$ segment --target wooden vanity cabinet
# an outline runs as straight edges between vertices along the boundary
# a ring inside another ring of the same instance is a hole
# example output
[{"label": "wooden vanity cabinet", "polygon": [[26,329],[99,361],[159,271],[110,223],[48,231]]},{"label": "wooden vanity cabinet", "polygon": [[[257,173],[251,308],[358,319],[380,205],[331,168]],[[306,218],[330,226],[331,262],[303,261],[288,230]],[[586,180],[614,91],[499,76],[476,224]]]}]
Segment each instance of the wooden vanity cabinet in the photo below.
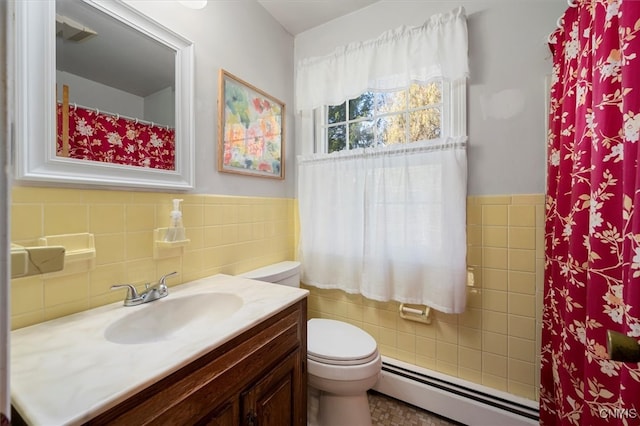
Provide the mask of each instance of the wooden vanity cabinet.
[{"label": "wooden vanity cabinet", "polygon": [[277,314],[124,401],[87,423],[93,425],[128,425],[156,424],[160,425],[281,426],[303,426],[307,424],[306,415],[307,392],[306,385],[306,313],[307,303],[305,299]]}]

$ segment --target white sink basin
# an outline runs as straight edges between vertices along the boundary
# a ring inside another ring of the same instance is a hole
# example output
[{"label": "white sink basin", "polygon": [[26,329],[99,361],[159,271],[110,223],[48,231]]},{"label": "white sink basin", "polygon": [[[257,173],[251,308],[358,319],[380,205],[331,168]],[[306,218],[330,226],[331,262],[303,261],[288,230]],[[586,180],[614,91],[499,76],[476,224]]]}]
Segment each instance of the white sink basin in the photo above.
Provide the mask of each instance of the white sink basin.
[{"label": "white sink basin", "polygon": [[242,307],[243,299],[233,293],[208,292],[172,298],[171,294],[165,298],[137,306],[124,308],[131,309],[131,313],[113,322],[105,329],[104,336],[108,341],[121,344],[139,344],[170,340],[182,330],[187,334],[189,325],[208,323],[213,326],[227,319]]}]

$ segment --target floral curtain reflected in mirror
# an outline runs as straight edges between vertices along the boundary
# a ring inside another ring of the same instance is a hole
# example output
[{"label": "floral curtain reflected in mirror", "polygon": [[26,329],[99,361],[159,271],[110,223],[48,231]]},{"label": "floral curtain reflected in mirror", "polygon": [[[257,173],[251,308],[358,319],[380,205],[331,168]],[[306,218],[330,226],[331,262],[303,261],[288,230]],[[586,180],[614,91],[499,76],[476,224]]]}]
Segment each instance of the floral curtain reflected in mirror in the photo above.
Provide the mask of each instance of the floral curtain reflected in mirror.
[{"label": "floral curtain reflected in mirror", "polygon": [[56,155],[62,157],[139,167],[169,170],[175,170],[175,130],[168,126],[161,126],[152,122],[147,122],[135,119],[76,105],[69,105],[66,87],[62,102],[57,102],[57,132]]},{"label": "floral curtain reflected in mirror", "polygon": [[56,153],[57,157],[136,167],[176,171],[175,116],[175,51],[98,9],[77,0],[56,0]]},{"label": "floral curtain reflected in mirror", "polygon": [[[17,182],[36,182],[48,185],[84,185],[152,190],[192,190],[195,183],[193,113],[193,66],[194,48],[192,42],[122,0],[57,0],[14,2],[16,22],[23,23],[16,28],[16,48],[15,96],[21,102],[16,114],[15,139],[23,142],[16,145],[15,178]],[[43,73],[32,73],[39,68]],[[64,86],[68,86],[66,97]]]}]

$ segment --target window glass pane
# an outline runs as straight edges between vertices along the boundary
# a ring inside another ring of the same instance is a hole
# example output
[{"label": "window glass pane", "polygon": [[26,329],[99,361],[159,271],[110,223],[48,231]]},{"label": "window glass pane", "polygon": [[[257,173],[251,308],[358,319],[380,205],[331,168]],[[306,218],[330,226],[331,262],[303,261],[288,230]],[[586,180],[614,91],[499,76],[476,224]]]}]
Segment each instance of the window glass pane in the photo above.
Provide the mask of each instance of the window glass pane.
[{"label": "window glass pane", "polygon": [[328,152],[330,153],[336,151],[342,150],[346,148],[346,125],[338,125],[338,126],[327,127]]},{"label": "window glass pane", "polygon": [[327,109],[327,120],[328,124],[331,124],[346,121],[346,102],[340,105],[328,106]]},{"label": "window glass pane", "polygon": [[379,142],[384,145],[387,145],[406,142],[406,118],[405,114],[396,114],[392,115],[389,115],[379,118],[376,123]]},{"label": "window glass pane", "polygon": [[383,114],[393,112],[397,112],[405,110],[407,108],[406,99],[406,90],[400,90],[402,91],[376,93],[376,112],[379,114]]},{"label": "window glass pane", "polygon": [[440,82],[432,82],[426,85],[412,84],[409,90],[410,94],[409,103],[409,108],[419,108],[424,106],[438,104],[442,102],[442,91]]},{"label": "window glass pane", "polygon": [[410,131],[409,142],[413,142],[421,140],[425,140],[434,139],[440,137],[441,123],[440,109],[436,108],[427,109],[416,111],[410,113]]},{"label": "window glass pane", "polygon": [[326,107],[327,118],[323,125],[327,139],[327,152],[349,149],[379,146],[435,139],[441,137],[444,131],[442,127],[444,122],[443,114],[444,102],[449,102],[442,90],[450,90],[442,81],[434,81],[427,83],[412,83],[409,88],[395,91],[373,92],[366,92],[356,98],[348,100],[340,105]]},{"label": "window glass pane", "polygon": [[350,123],[349,126],[349,143],[350,141],[349,149],[363,148],[373,146],[375,143],[374,139],[373,126],[373,121],[358,121],[360,122]]},{"label": "window glass pane", "polygon": [[357,98],[349,100],[349,121],[358,118],[364,118],[373,116],[375,95],[371,92],[365,92]]}]

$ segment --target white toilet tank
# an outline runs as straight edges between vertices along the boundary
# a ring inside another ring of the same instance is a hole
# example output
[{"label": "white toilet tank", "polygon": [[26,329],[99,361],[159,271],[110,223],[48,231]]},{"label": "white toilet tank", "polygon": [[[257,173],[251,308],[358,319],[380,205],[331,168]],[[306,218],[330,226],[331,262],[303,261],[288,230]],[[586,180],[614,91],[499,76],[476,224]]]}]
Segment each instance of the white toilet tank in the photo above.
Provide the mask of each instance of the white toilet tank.
[{"label": "white toilet tank", "polygon": [[246,272],[240,275],[242,277],[262,281],[296,287],[300,287],[300,262],[294,261],[284,261]]}]

